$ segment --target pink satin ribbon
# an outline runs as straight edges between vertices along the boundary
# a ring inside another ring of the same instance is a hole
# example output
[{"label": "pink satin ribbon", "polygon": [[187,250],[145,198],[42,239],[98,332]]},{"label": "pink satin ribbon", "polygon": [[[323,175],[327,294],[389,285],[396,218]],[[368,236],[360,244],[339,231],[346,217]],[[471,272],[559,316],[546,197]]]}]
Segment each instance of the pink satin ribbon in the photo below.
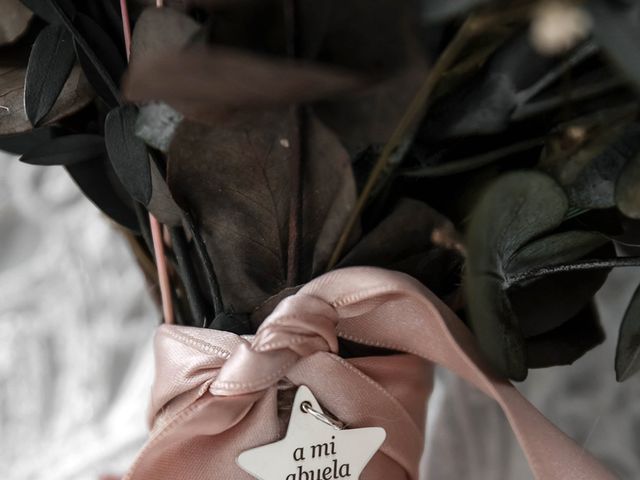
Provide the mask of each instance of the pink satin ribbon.
[{"label": "pink satin ribbon", "polygon": [[[278,412],[278,396],[286,385],[308,385],[324,408],[351,427],[382,426],[387,432],[387,440],[361,475],[362,480],[416,480],[423,446],[426,402],[431,390],[434,364],[449,368],[498,402],[509,421],[537,479],[572,480],[615,478],[599,462],[554,426],[507,381],[493,374],[479,353],[469,330],[439,299],[418,282],[407,275],[375,268],[357,267],[331,272],[310,282],[295,295],[284,299],[264,322],[255,337],[242,337],[229,333],[189,327],[161,326],[156,334],[156,378],[152,393],[150,439],[125,478],[133,480],[170,480],[252,479],[235,464],[236,455],[245,450],[278,440],[285,428]],[[343,359],[338,356],[338,337],[362,344],[398,351],[393,355]],[[441,461],[456,461],[455,452]]]}]

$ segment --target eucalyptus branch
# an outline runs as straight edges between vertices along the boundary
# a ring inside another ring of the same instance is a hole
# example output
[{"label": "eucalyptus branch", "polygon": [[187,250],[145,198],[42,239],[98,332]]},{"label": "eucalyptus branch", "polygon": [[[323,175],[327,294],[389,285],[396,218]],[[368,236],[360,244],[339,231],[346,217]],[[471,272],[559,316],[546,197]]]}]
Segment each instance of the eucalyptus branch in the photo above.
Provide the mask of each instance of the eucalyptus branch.
[{"label": "eucalyptus branch", "polygon": [[624,267],[640,267],[640,257],[632,256],[634,257],[619,257],[612,259],[588,259],[570,263],[540,267],[526,271],[506,275],[505,280],[507,287],[522,283],[538,278],[554,274],[590,270],[606,269]]},{"label": "eucalyptus branch", "polygon": [[390,164],[398,164],[411,143],[420,121],[424,116],[429,106],[428,102],[440,79],[453,64],[469,41],[476,33],[483,23],[477,17],[470,17],[464,23],[429,72],[422,85],[412,100],[392,135],[384,147],[369,176],[365,185],[352,210],[330,258],[328,269],[335,267],[342,255],[353,230],[372,193],[381,177]]}]

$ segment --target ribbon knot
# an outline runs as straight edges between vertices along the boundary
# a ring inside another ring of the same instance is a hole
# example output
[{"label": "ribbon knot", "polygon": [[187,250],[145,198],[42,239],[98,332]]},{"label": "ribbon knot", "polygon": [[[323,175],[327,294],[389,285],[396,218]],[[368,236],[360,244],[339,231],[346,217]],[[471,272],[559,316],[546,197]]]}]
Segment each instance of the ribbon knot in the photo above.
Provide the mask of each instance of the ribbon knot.
[{"label": "ribbon knot", "polygon": [[242,344],[234,351],[221,369],[209,389],[210,393],[221,396],[239,395],[258,392],[274,385],[286,375],[287,371],[301,359],[319,352],[338,353],[338,343],[336,332],[338,317],[336,310],[324,300],[312,295],[299,294],[284,299],[262,324],[252,341]]},{"label": "ribbon knot", "polygon": [[[358,267],[334,271],[310,282],[294,295],[282,301],[253,337],[242,337],[226,332],[169,325],[160,326],[156,338],[156,379],[152,394],[152,430],[150,438],[125,480],[216,479],[251,480],[235,463],[239,452],[275,441],[282,436],[278,382],[285,377],[293,385],[307,385],[326,409],[352,427],[381,426],[388,432],[384,444],[360,476],[361,480],[417,480],[424,441],[425,407],[430,390],[434,363],[448,368],[497,401],[507,417],[537,480],[610,480],[614,478],[601,464],[544,418],[506,379],[497,377],[483,359],[469,330],[440,300],[417,281],[399,273],[373,268]],[[364,345],[379,347],[397,352],[391,355],[344,359],[337,355],[338,337]]]}]

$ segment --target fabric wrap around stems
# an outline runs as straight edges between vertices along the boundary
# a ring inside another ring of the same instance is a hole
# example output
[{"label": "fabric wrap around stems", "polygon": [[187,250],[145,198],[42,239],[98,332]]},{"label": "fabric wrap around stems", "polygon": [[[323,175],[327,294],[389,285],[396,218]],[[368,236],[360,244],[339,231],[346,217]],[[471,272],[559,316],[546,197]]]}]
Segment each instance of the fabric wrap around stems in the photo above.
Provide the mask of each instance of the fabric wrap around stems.
[{"label": "fabric wrap around stems", "polygon": [[[427,400],[431,391],[434,364],[448,368],[497,401],[509,421],[537,479],[615,479],[595,458],[555,427],[506,380],[495,375],[479,353],[471,332],[438,298],[417,281],[404,274],[376,268],[356,267],[333,271],[310,282],[295,295],[282,300],[253,337],[242,337],[226,332],[169,325],[160,326],[155,338],[156,378],[152,393],[150,438],[125,478],[135,480],[185,479],[252,479],[236,465],[235,459],[242,451],[279,440],[284,430],[278,411],[278,396],[284,385],[308,385],[324,408],[351,427],[381,426],[388,432],[386,441],[360,476],[362,480],[417,480],[419,463],[424,443],[424,426]],[[397,354],[344,359],[338,357],[338,337],[362,344],[394,350]]]}]

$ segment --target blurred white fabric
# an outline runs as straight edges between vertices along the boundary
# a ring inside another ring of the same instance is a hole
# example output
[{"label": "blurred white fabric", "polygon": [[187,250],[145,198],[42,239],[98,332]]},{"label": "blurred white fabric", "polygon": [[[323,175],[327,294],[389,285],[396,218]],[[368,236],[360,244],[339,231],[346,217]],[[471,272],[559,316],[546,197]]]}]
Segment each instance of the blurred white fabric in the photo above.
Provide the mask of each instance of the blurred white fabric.
[{"label": "blurred white fabric", "polygon": [[123,472],[144,439],[146,432],[146,407],[152,372],[150,342],[157,315],[146,291],[143,277],[120,234],[80,193],[64,170],[58,167],[40,168],[22,164],[13,158],[0,153],[0,478],[8,480],[76,480],[94,479],[106,472]]},{"label": "blurred white fabric", "polygon": [[[158,315],[150,299],[141,273],[121,236],[80,193],[61,167],[40,168],[21,164],[13,158],[0,154],[0,478],[8,480],[96,480],[101,473],[123,473],[146,438],[146,408],[153,369],[150,342]],[[606,345],[588,354],[572,367],[535,371],[521,387],[533,403],[576,440],[613,467],[625,480],[640,477],[640,378],[636,378],[623,385],[614,383],[613,354],[621,313],[639,277],[636,271],[615,272],[600,296],[609,338]],[[524,459],[497,406],[465,383],[441,371],[430,408],[429,446],[422,469],[433,480],[499,480],[531,478]]]}]

